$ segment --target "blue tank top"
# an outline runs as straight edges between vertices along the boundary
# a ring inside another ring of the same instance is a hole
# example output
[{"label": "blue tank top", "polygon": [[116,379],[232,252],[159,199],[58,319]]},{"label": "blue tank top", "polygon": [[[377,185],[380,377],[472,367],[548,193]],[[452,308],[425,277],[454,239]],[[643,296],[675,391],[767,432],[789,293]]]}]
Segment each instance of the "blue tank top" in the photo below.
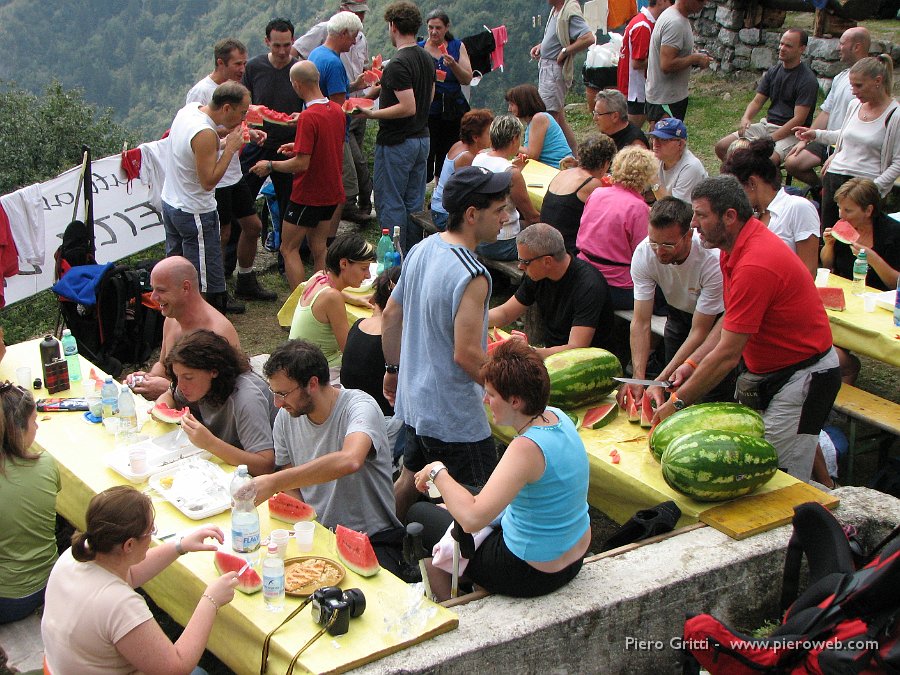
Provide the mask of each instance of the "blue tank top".
[{"label": "blue tank top", "polygon": [[[559,168],[559,162],[567,156],[572,155],[572,151],[567,142],[564,134],[561,128],[554,118],[548,113],[537,113],[547,115],[550,122],[545,135],[540,157],[537,159],[542,163],[546,164],[555,168]],[[524,145],[528,146],[529,134],[531,123],[525,128]]]},{"label": "blue tank top", "polygon": [[455,174],[456,169],[455,164],[456,159],[462,152],[451,161],[448,156],[443,163],[441,173],[432,195],[431,204],[431,209],[440,213],[448,214],[442,203],[442,199],[444,187],[451,176]]},{"label": "blue tank top", "polygon": [[544,473],[537,481],[525,485],[506,509],[501,520],[504,541],[512,553],[525,561],[546,562],[556,559],[576,544],[590,524],[587,500],[589,477],[589,465],[584,445],[572,421],[558,408],[548,407],[560,420],[554,426],[537,426],[529,428],[523,435],[536,443],[544,455],[546,466]]},{"label": "blue tank top", "polygon": [[[432,57],[436,70],[443,70],[446,74],[444,82],[435,81],[435,94],[429,110],[429,116],[440,116],[444,108],[442,97],[447,96],[464,100],[460,84],[450,67],[444,64],[443,59],[436,59]],[[446,43],[447,50],[454,60],[459,61],[462,40],[455,39]],[[421,47],[425,47],[425,39],[416,43]]]}]

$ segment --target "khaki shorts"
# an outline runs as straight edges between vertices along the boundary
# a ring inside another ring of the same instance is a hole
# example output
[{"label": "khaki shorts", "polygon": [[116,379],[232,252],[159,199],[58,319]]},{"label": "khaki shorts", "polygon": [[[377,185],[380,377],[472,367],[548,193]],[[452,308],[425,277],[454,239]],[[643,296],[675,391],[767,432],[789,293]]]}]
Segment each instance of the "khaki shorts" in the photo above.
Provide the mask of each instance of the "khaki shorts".
[{"label": "khaki shorts", "polygon": [[[764,118],[760,122],[752,124],[748,127],[744,134],[745,139],[752,141],[764,138],[770,138],[774,132],[781,128],[779,125],[768,123]],[[798,139],[792,134],[791,134],[775,142],[775,150],[783,162],[790,150],[798,143]]]},{"label": "khaki shorts", "polygon": [[342,180],[347,201],[352,201],[359,195],[359,188],[356,170],[349,143],[346,139],[343,146]]},{"label": "khaki shorts", "polygon": [[565,98],[567,89],[561,66],[553,59],[541,58],[539,62],[539,93],[548,112],[556,112],[564,110]]}]

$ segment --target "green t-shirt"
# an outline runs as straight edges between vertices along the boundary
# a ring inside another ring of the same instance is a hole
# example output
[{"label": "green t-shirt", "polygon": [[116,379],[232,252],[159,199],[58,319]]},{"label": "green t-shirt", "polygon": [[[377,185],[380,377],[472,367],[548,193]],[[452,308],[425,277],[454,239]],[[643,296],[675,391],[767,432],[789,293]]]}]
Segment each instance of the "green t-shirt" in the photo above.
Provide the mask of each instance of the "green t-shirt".
[{"label": "green t-shirt", "polygon": [[5,461],[5,475],[0,475],[0,510],[3,514],[3,526],[0,530],[0,597],[13,599],[25,597],[44,587],[57,556],[55,533],[56,497],[60,489],[60,480],[57,465],[52,456],[45,452],[35,461]]}]

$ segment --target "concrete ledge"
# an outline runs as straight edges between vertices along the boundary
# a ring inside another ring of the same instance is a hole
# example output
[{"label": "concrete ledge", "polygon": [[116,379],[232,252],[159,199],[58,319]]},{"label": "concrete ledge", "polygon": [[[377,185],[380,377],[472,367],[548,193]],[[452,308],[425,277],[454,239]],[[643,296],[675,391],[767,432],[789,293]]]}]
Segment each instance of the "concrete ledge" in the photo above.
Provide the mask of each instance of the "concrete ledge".
[{"label": "concrete ledge", "polygon": [[[686,613],[710,612],[735,627],[751,628],[777,616],[785,548],[791,532],[790,525],[738,542],[709,527],[703,528],[585,565],[578,577],[558,593],[542,598],[522,600],[493,596],[456,608],[461,622],[458,629],[358,669],[363,673],[447,673],[489,671],[493,673],[652,673],[679,672],[678,651],[671,646],[681,635]],[[847,487],[836,491],[843,501],[836,514],[840,521],[856,525],[867,545],[872,546],[900,521],[900,500],[872,490]]]}]

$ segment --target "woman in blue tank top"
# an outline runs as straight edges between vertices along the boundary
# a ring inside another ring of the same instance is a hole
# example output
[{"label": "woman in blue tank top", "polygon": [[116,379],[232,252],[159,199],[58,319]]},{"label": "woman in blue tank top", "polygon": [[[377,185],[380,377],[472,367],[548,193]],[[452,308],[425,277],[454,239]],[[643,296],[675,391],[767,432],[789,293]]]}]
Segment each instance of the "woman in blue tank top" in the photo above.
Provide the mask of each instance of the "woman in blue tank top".
[{"label": "woman in blue tank top", "polygon": [[[446,510],[429,503],[419,503],[410,509],[408,520],[425,524],[425,545],[429,551],[455,519],[466,532],[476,533],[489,525],[498,525],[480,543],[466,566],[465,577],[490,592],[517,597],[535,597],[559,589],[579,573],[591,536],[587,500],[589,469],[585,448],[571,420],[561,410],[547,406],[550,388],[549,377],[541,357],[523,341],[512,339],[498,345],[481,371],[485,384],[485,398],[496,424],[513,427],[517,433],[481,492],[476,497],[451,477],[442,462],[431,462],[415,475],[416,486],[424,492],[430,479],[442,495]],[[434,594],[442,599],[449,595],[449,573],[430,565],[429,576]]]},{"label": "woman in blue tank top", "polygon": [[523,84],[508,90],[505,95],[509,113],[517,117],[525,127],[522,151],[527,157],[556,168],[560,168],[560,162],[567,157],[572,157],[572,151],[559,124],[546,110],[537,88],[531,84]]}]

